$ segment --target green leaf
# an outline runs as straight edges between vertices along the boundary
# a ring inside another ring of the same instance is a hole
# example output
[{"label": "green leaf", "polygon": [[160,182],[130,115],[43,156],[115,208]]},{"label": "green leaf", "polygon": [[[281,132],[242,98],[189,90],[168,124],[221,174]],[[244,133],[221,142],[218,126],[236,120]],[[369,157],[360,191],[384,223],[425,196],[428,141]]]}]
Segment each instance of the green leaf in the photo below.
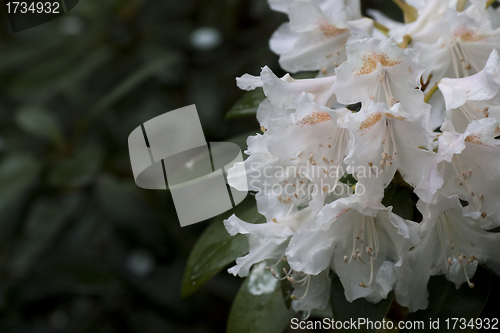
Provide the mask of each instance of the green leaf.
[{"label": "green leaf", "polygon": [[165,55],[142,66],[132,73],[113,89],[96,103],[90,112],[90,117],[93,119],[122,99],[126,97],[131,92],[159,71],[160,71],[175,65],[179,59],[179,55],[175,53],[170,53]]},{"label": "green leaf", "polygon": [[392,212],[405,219],[412,220],[413,218],[413,204],[411,196],[412,191],[408,188],[403,186],[398,186],[391,184],[386,188],[382,202],[386,206],[392,206],[393,208]]},{"label": "green leaf", "polygon": [[287,309],[289,309],[291,308],[292,300],[291,296],[293,295],[293,287],[289,280],[282,280],[281,282],[281,286],[282,296],[285,303]]},{"label": "green leaf", "polygon": [[215,218],[211,224],[207,227],[194,246],[189,257],[183,279],[181,293],[182,298],[190,295],[211,278],[236,259],[248,253],[248,241],[246,236],[239,234],[235,236],[229,235],[224,226],[223,221],[233,214],[245,221],[251,223],[261,223],[265,221],[264,217],[258,213],[254,197],[247,197],[241,204],[229,211]]},{"label": "green leaf", "polygon": [[22,75],[18,76],[10,88],[12,94],[20,97],[29,96],[31,100],[43,100],[44,96],[67,90],[74,90],[75,84],[83,81],[109,60],[111,53],[104,48],[93,51],[83,43],[69,50],[67,48],[51,55],[49,58],[36,61],[38,65],[34,68],[24,71]]},{"label": "green leaf", "polygon": [[[250,275],[245,279],[236,296],[231,308],[226,333],[273,333],[282,332],[290,323],[295,314],[294,310],[287,307],[282,296],[281,284],[276,281],[273,293],[264,293],[260,295],[253,295],[248,288],[256,271],[255,266]],[[264,273],[271,274],[267,269]]]},{"label": "green leaf", "polygon": [[79,187],[86,185],[91,181],[101,166],[102,158],[102,151],[98,145],[89,145],[77,150],[74,154],[57,165],[50,171],[48,178],[49,183],[54,186]]},{"label": "green leaf", "polygon": [[491,261],[487,263],[489,264],[480,264],[483,269],[484,269],[495,276],[500,278],[500,264]]},{"label": "green leaf", "polygon": [[339,181],[349,186],[353,186],[353,185],[357,184],[357,180],[351,174],[345,173],[339,180]]},{"label": "green leaf", "polygon": [[24,106],[18,110],[15,116],[16,123],[27,133],[42,139],[49,139],[60,147],[64,147],[64,140],[58,123],[54,116],[46,110],[36,106]]},{"label": "green leaf", "polygon": [[[410,314],[405,320],[415,321],[420,320],[424,322],[426,330],[429,328],[429,321],[439,320],[439,328],[445,328],[446,324],[445,320],[448,318],[464,318],[468,323],[470,319],[479,317],[487,301],[492,285],[491,275],[479,266],[473,278],[475,284],[474,288],[469,288],[466,282],[457,290],[453,282],[447,281],[443,275],[431,277],[428,284],[429,298],[429,305],[427,309],[418,311]],[[471,331],[471,327],[466,327],[461,330],[458,324],[452,332],[467,332]],[[408,332],[411,330],[401,330],[401,332]]]},{"label": "green leaf", "polygon": [[138,221],[146,219],[154,218],[150,207],[146,205],[140,196],[142,191],[132,181],[123,181],[118,179],[112,175],[106,174],[100,177],[95,187],[95,196],[98,202],[99,206],[103,211],[108,219],[120,225],[134,227]]},{"label": "green leaf", "polygon": [[[386,315],[392,303],[394,295],[391,291],[387,298],[376,304],[372,304],[363,298],[356,299],[351,303],[346,300],[344,292],[344,288],[339,278],[336,275],[332,277],[331,293],[331,297],[330,301],[332,306],[334,321],[349,321],[352,319],[356,321],[360,318],[364,318],[373,322],[382,320]],[[361,326],[355,331],[361,333],[376,332],[376,329],[369,329],[365,326]],[[352,332],[352,330],[339,329],[338,332]]]},{"label": "green leaf", "polygon": [[0,234],[0,239],[3,243],[17,227],[16,224],[25,204],[28,199],[28,194],[33,188],[38,181],[41,167],[38,160],[31,155],[23,154],[13,154],[6,157],[0,165],[0,226],[2,231]]},{"label": "green leaf", "polygon": [[257,109],[260,104],[266,97],[264,93],[262,88],[258,88],[248,92],[239,99],[234,106],[230,109],[226,115],[226,120],[236,118],[248,116],[256,115]]},{"label": "green leaf", "polygon": [[56,199],[50,198],[44,198],[38,199],[32,207],[28,215],[28,219],[21,240],[16,244],[8,267],[14,272],[18,274],[23,274],[33,265],[38,257],[53,244],[57,236],[62,230],[71,213],[75,210],[81,198],[77,193],[72,195],[66,195]]}]

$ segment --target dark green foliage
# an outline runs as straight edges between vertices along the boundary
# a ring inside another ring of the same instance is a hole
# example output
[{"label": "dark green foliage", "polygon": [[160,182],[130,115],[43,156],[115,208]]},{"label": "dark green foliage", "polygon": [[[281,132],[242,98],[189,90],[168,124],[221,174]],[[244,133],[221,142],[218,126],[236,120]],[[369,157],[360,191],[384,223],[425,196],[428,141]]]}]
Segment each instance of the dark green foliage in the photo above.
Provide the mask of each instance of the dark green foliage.
[{"label": "dark green foliage", "polygon": [[[225,231],[221,220],[180,228],[169,192],[139,189],[134,183],[128,152],[127,139],[130,132],[145,121],[171,110],[196,103],[207,141],[234,141],[246,150],[246,133],[259,131],[255,117],[224,121],[224,115],[244,93],[236,87],[235,78],[247,72],[257,75],[263,63],[278,68],[277,59],[268,48],[268,38],[286,17],[270,11],[265,1],[245,2],[218,0],[209,1],[115,0],[82,0],[70,13],[46,24],[15,34],[11,33],[4,10],[0,14],[0,42],[2,46],[0,57],[0,284],[0,332],[220,332],[225,329],[229,308],[241,281],[223,274],[216,277],[193,297],[182,300],[180,294],[183,273],[191,248],[204,229],[216,230],[226,248],[203,249],[205,254],[217,261],[196,261],[194,277],[201,280],[209,272],[211,277],[248,249],[247,240],[243,235],[233,242]],[[213,49],[199,50],[190,43],[191,32],[206,26],[218,29],[222,42]]]}]

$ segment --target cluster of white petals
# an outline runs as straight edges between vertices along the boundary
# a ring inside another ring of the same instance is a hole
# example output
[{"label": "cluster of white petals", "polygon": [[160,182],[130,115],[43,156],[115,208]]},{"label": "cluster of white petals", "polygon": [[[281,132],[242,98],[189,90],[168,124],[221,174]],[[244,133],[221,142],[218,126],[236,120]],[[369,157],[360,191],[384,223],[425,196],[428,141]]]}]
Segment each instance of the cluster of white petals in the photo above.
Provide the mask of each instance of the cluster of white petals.
[{"label": "cluster of white petals", "polygon": [[[266,65],[258,77],[246,74],[236,80],[238,85],[243,90],[263,89],[267,98],[258,106],[257,115],[263,133],[248,138],[247,161],[228,171],[228,183],[237,189],[254,191],[259,212],[267,218],[267,224],[248,224],[234,215],[224,222],[231,235],[239,233],[249,236],[250,254],[238,259],[228,272],[247,277],[253,264],[266,260],[277,261],[276,265],[268,267],[276,278],[289,280],[295,288],[292,305],[295,310],[308,312],[326,307],[329,299],[331,274],[337,274],[344,287],[348,302],[361,297],[376,303],[394,291],[397,302],[413,311],[426,308],[428,304],[427,283],[431,275],[443,274],[458,287],[464,282],[473,287],[472,278],[479,263],[499,273],[500,234],[490,230],[500,226],[500,88],[500,14],[484,0],[407,0],[416,15],[415,21],[404,24],[390,20],[381,12],[369,11],[374,20],[361,17],[359,0],[269,0],[272,9],[288,14],[289,22],[282,25],[271,38],[270,46],[279,56],[280,65],[288,72],[317,70],[317,78],[295,79],[288,74],[279,78]],[[382,204],[385,190],[395,176],[402,177],[418,198],[417,207],[423,219],[417,222],[404,219]],[[242,183],[240,173],[245,170],[248,182]],[[356,180],[355,184],[346,182],[346,175]],[[359,111],[351,110],[357,102]]]}]

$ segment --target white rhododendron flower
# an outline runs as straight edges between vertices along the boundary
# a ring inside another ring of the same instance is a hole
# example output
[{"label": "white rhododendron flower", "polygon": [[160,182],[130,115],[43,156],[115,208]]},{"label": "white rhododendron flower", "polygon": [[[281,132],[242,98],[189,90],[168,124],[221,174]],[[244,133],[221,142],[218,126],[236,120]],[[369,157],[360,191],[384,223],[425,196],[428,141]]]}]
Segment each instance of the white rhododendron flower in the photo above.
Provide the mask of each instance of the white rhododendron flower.
[{"label": "white rhododendron flower", "polygon": [[302,70],[321,70],[324,75],[334,75],[334,68],[340,65],[345,59],[345,45],[350,36],[356,34],[367,36],[373,32],[373,25],[371,20],[361,16],[359,1],[343,0],[334,0],[332,1],[278,1],[272,1],[281,11],[285,11],[289,16],[291,22],[282,25],[274,34],[270,41],[270,46],[273,51],[280,55],[280,64],[284,69],[293,73]]},{"label": "white rhododendron flower", "polygon": [[[355,176],[371,195],[382,199],[384,189],[391,181],[397,169],[401,173],[408,183],[415,187],[418,194],[429,189],[429,181],[426,177],[433,164],[435,158],[432,150],[427,150],[434,137],[432,133],[426,129],[425,114],[416,116],[404,111],[399,103],[388,109],[386,104],[378,103],[371,105],[365,110],[355,113],[351,113],[346,116],[345,126],[349,129],[351,136],[348,153],[345,160],[347,171]],[[436,189],[439,183],[430,188]],[[359,170],[363,173],[359,176]],[[364,173],[369,170],[367,175]]]},{"label": "white rhododendron flower", "polygon": [[425,1],[406,1],[417,9],[417,19],[413,22],[406,24],[400,25],[391,30],[389,34],[395,40],[399,43],[402,42],[405,36],[411,36],[412,42],[414,43],[421,42],[427,44],[435,44],[440,35],[436,33],[439,29],[439,25],[447,8],[452,8],[456,6],[456,0],[427,0]]},{"label": "white rhododendron flower", "polygon": [[[465,282],[472,288],[474,274],[480,262],[498,273],[500,236],[494,229],[500,226],[500,62],[500,14],[484,0],[409,0],[401,3],[407,23],[392,21],[381,12],[369,11],[375,21],[361,16],[359,0],[269,0],[271,7],[288,15],[290,20],[279,28],[271,39],[270,46],[280,57],[280,65],[287,71],[316,70],[312,78],[298,80],[287,74],[280,78],[265,65],[258,76],[246,74],[237,79],[237,86],[244,90],[263,89],[266,99],[260,103],[256,115],[263,133],[248,137],[247,159],[228,171],[228,184],[237,189],[254,191],[258,211],[267,218],[264,224],[249,224],[234,215],[224,222],[230,235],[245,234],[249,241],[249,254],[238,259],[229,273],[247,277],[252,266],[265,260],[277,261],[266,268],[277,279],[290,281],[293,291],[292,308],[307,314],[314,309],[324,309],[329,302],[332,276],[337,275],[343,285],[346,301],[362,298],[375,304],[394,292],[398,303],[415,312],[428,306],[427,284],[431,275],[443,275],[458,287]],[[421,214],[405,215],[397,200],[388,196],[388,187],[410,190]]]},{"label": "white rhododendron flower", "polygon": [[317,228],[307,229],[300,231],[292,237],[286,253],[291,268],[315,275],[328,268],[333,261],[333,269],[339,276],[345,288],[345,294],[348,301],[367,296],[381,289],[376,279],[377,273],[388,257],[392,263],[400,261],[402,256],[411,247],[419,241],[416,223],[404,220],[392,213],[380,203],[366,201],[358,194],[347,198],[343,198],[325,206],[316,219]]},{"label": "white rhododendron flower", "polygon": [[446,119],[452,122],[456,131],[464,132],[470,122],[488,117],[500,122],[500,101],[498,92],[499,84],[499,79],[498,75],[500,63],[496,49],[491,53],[485,68],[475,75],[463,78],[444,78],[440,80],[438,87],[443,95],[446,107]]},{"label": "white rhododendron flower", "polygon": [[250,249],[249,254],[238,259],[235,266],[229,269],[230,273],[241,276],[247,276],[252,265],[267,259],[280,259],[287,247],[288,242],[290,238],[302,224],[307,224],[307,220],[314,220],[315,216],[311,210],[306,208],[298,212],[290,214],[279,221],[261,224],[255,224],[247,223],[234,216],[225,221],[226,228],[232,236],[238,233],[247,235],[249,239]]},{"label": "white rhododendron flower", "polygon": [[420,77],[425,68],[418,61],[418,52],[411,49],[400,49],[392,40],[362,39],[352,38],[347,46],[347,52],[348,60],[337,69],[337,79],[334,84],[334,90],[340,103],[349,104],[361,102],[364,108],[372,102],[380,102],[385,103],[390,107],[399,102],[406,113],[417,115],[425,115],[430,111],[430,106],[423,102],[423,93],[419,90],[420,84]]},{"label": "white rhododendron flower", "polygon": [[451,123],[447,122],[443,127],[443,133],[439,138],[439,144],[438,155],[443,162],[439,164],[438,168],[444,179],[444,183],[437,193],[448,196],[456,195],[469,203],[468,210],[484,217],[489,216],[492,220],[500,221],[500,141],[494,138],[500,134],[499,125],[492,119],[483,119],[471,122],[463,134],[456,133]]},{"label": "white rhododendron flower", "polygon": [[465,77],[479,72],[485,65],[492,50],[495,49],[500,42],[500,29],[492,29],[488,22],[478,22],[464,12],[459,13],[449,8],[445,13],[436,32],[442,35],[435,44],[416,43],[416,49],[420,51],[419,61],[427,67],[424,74],[425,78],[432,73],[434,80],[438,80],[444,77],[456,78]]},{"label": "white rhododendron flower", "polygon": [[421,242],[407,254],[406,260],[396,267],[398,274],[398,281],[396,289],[396,298],[399,304],[406,306],[412,311],[426,308],[428,304],[427,283],[431,275],[445,274],[448,280],[453,281],[458,288],[462,283],[467,282],[471,288],[475,285],[470,281],[476,271],[478,263],[491,264],[491,267],[498,267],[500,260],[497,254],[500,241],[500,234],[491,233],[483,230],[475,220],[465,214],[457,196],[448,197],[440,195],[434,204],[426,204],[422,202],[418,206],[424,217],[421,227]]}]

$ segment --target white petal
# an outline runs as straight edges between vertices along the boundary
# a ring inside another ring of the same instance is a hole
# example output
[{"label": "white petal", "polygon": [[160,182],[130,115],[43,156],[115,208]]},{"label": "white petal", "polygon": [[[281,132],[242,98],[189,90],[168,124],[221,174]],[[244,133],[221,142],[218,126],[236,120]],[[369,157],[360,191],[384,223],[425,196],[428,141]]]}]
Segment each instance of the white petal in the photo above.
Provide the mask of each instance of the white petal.
[{"label": "white petal", "polygon": [[237,85],[240,89],[250,91],[248,90],[253,90],[258,87],[262,87],[263,83],[259,76],[254,76],[247,74],[245,74],[241,77],[236,78],[237,84]]},{"label": "white petal", "polygon": [[[296,311],[302,311],[309,312],[314,309],[325,309],[330,298],[331,281],[328,275],[329,273],[329,268],[319,274],[310,276],[309,287],[303,300],[292,300],[292,308]],[[294,289],[293,293],[298,298],[303,296],[307,287],[307,283],[304,285]]]},{"label": "white petal", "polygon": [[476,101],[492,99],[498,91],[498,84],[495,82],[494,77],[491,73],[493,71],[495,59],[499,60],[494,50],[491,55],[489,64],[483,70],[476,74],[465,78],[452,79],[446,78],[441,79],[438,86],[444,97],[447,111],[448,110],[457,108],[463,105],[467,101],[471,100]]},{"label": "white petal", "polygon": [[309,31],[315,29],[322,24],[329,24],[328,20],[325,17],[320,7],[316,4],[312,2],[294,2],[289,6],[290,27],[291,31],[299,33]]},{"label": "white petal", "polygon": [[318,228],[305,230],[299,230],[292,238],[286,252],[286,256],[292,269],[306,273],[316,275],[330,266],[332,260],[333,252],[335,248],[334,244],[335,238],[333,232],[325,231]]},{"label": "white petal", "polygon": [[412,49],[401,49],[391,40],[382,41],[374,39],[357,39],[352,37],[347,44],[346,49],[348,60],[337,69],[337,80],[333,86],[339,102],[346,104],[362,103],[364,107],[373,102],[381,102],[392,106],[399,101],[406,112],[417,114],[428,114],[430,106],[423,102],[423,93],[415,87],[420,87],[420,77],[424,69],[418,62],[418,53]]},{"label": "white petal", "polygon": [[278,54],[282,54],[290,52],[297,41],[299,36],[299,34],[291,31],[289,23],[288,22],[282,24],[273,34],[269,42],[270,48],[274,53]]}]

